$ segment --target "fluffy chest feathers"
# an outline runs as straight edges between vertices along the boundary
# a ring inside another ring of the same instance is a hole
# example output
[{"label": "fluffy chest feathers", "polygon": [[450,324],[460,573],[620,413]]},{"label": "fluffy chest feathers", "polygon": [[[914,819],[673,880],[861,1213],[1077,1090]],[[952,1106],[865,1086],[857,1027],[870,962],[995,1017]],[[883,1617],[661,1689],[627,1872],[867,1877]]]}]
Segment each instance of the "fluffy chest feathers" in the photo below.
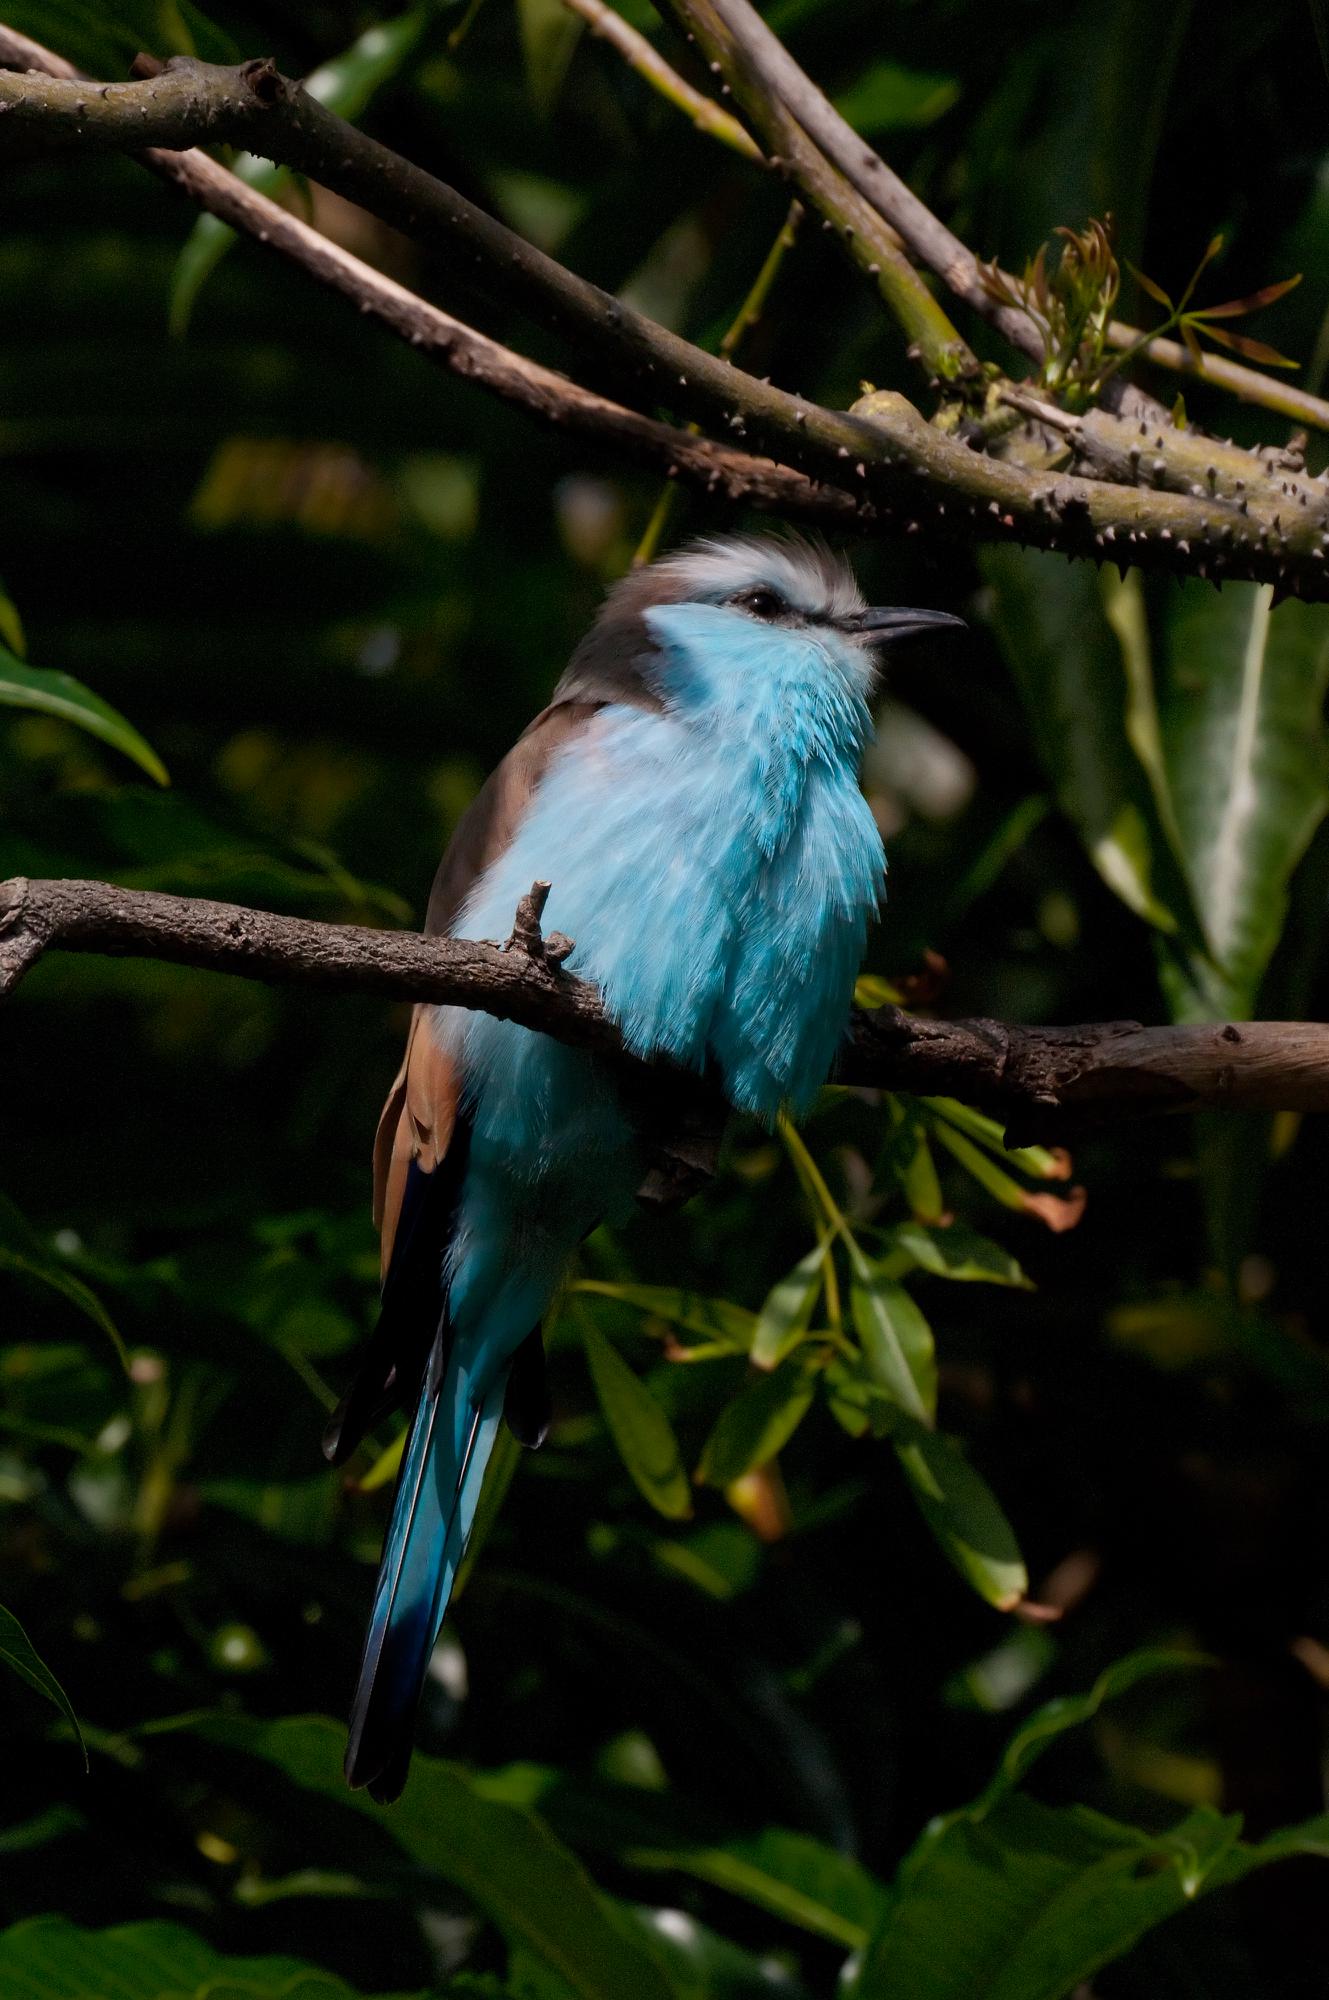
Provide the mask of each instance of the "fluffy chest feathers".
[{"label": "fluffy chest feathers", "polygon": [[[783,1101],[805,1104],[824,1079],[844,1023],[884,867],[880,836],[857,786],[857,762],[870,725],[862,691],[815,639],[798,632],[779,635],[700,606],[675,606],[651,614],[668,705],[662,714],[612,705],[555,758],[510,848],[476,885],[458,928],[470,936],[505,936],[519,898],[538,876],[552,881],[545,920],[577,943],[568,967],[597,985],[634,1051],[668,1055],[695,1068],[717,1061],[732,1101],[769,1118]],[[470,1050],[494,1079],[502,1059],[487,1026],[469,1034]]]}]

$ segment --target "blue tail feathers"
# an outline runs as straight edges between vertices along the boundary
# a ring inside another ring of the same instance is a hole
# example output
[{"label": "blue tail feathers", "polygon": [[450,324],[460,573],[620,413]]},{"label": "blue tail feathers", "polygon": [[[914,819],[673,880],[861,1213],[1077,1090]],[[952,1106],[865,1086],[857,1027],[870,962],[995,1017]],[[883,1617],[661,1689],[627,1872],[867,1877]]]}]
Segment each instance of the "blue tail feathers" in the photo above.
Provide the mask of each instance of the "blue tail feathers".
[{"label": "blue tail feathers", "polygon": [[409,1763],[416,1715],[430,1657],[462,1561],[504,1403],[509,1364],[479,1372],[465,1342],[455,1341],[446,1322],[439,1328],[399,1474],[352,1712],[345,1770],[351,1786],[368,1786],[372,1796],[386,1803],[400,1795]]}]

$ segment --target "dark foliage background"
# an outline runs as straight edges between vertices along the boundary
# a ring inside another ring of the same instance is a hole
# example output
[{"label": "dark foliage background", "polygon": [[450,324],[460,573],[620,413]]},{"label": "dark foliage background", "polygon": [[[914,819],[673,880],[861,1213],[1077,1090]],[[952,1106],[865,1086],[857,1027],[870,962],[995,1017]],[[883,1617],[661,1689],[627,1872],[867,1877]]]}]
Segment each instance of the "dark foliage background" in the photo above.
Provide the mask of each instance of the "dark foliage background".
[{"label": "dark foliage background", "polygon": [[[620,1931],[681,1993],[824,1995],[887,1909],[884,1888],[930,1818],[972,1801],[1028,1711],[1145,1647],[1193,1648],[1215,1664],[1141,1679],[1053,1748],[1031,1789],[1048,1807],[1092,1806],[1145,1843],[1092,1880],[1073,1836],[993,1820],[1009,1881],[1052,1841],[1093,1908],[1168,1871],[1150,1840],[1194,1810],[1244,1813],[1248,1841],[1321,1812],[1328,1652],[1324,1134],[1310,1124],[1218,1119],[1121,1128],[1075,1152],[1088,1209],[1072,1232],[1000,1201],[931,1135],[946,1208],[1020,1262],[1037,1289],[909,1279],[937,1334],[941,1418],[1002,1502],[1052,1624],[1003,1615],[947,1565],[882,1438],[850,1439],[820,1397],[770,1469],[732,1490],[694,1487],[691,1519],[662,1519],[627,1475],[587,1371],[588,1316],[667,1409],[690,1471],[747,1361],[671,1362],[664,1319],[602,1293],[573,1294],[551,1334],[558,1421],[547,1449],[522,1462],[451,1621],[421,1729],[424,1751],[493,1777],[474,1797],[534,1802],[619,1908],[658,1913]],[[335,1790],[336,1733],[263,1726],[345,1710],[387,1500],[322,1468],[320,1391],[339,1388],[374,1306],[367,1150],[404,1021],[375,1003],[281,993],[167,966],[52,957],[4,1011],[0,1159],[0,1590],[82,1721],[91,1769],[34,1688],[4,1679],[0,1918],[184,1926],[200,1951],[306,1961],[363,1993],[438,1991],[627,1992],[587,1930],[584,1965],[559,1967],[511,1926],[512,1887],[533,1864],[495,1850],[489,1902],[446,1848],[457,1780],[424,1761],[400,1819],[354,1812]],[[34,664],[75,674],[130,719],[170,768],[169,790],[67,723],[10,709],[0,739],[0,875],[84,874],[344,920],[418,922],[438,851],[475,787],[537,706],[653,511],[654,485],[453,383],[248,246],[223,258],[174,334],[167,320],[193,213],[128,160],[67,161],[8,171],[0,185],[1,570]],[[1147,597],[1179,862],[1202,918],[1235,893],[1238,923],[1219,998],[1167,940],[1168,872],[1118,814],[1123,672],[1095,576],[1046,560],[895,543],[851,551],[871,600],[939,604],[973,620],[967,648],[912,652],[893,675],[866,783],[888,834],[892,895],[871,968],[889,979],[943,954],[948,1008],[1033,1020],[1323,1012],[1326,762],[1319,718],[1324,612],[1271,626],[1251,815],[1232,826],[1232,730],[1253,593],[1151,587]],[[1113,211],[1124,253],[1177,285],[1221,228],[1223,297],[1305,269],[1270,336],[1319,374],[1329,233],[1326,85],[1301,5],[1004,4],[781,0],[767,12],[805,63],[980,253],[1018,264],[1058,225]],[[362,115],[372,129],[592,277],[709,344],[733,317],[785,213],[786,195],[696,132],[551,0],[487,0],[456,47],[462,10],[440,5]],[[1154,1928],[1118,1922],[1093,1993],[1293,2000],[1323,1990],[1323,1861],[1297,1858]],[[588,1245],[582,1278],[686,1288],[754,1310],[817,1240],[796,1170],[770,1134],[737,1130],[717,1185],[685,1213]],[[4,18],[112,77],[138,46],[270,54],[297,75],[339,56],[375,23],[359,5],[189,6],[10,0]],[[833,403],[912,379],[898,339],[828,239],[807,224],[745,353],[751,367]],[[1060,1975],[995,1969],[1017,1926],[972,1855],[933,1910],[937,1931],[911,1977],[882,1959],[864,1994],[1055,1996]],[[914,1210],[935,1223],[885,1106],[833,1098],[809,1125],[807,1142],[864,1243]],[[298,191],[323,227],[444,303],[555,363],[569,358],[353,211]],[[24,1930],[0,1942],[19,1985],[67,1935]],[[1269,425],[1195,396],[1195,415],[1252,440]],[[669,535],[737,524],[686,502]],[[157,1994],[132,1934],[123,1990]],[[637,4],[623,9],[681,64],[683,48]],[[770,1827],[810,1837],[812,1847],[741,1847]],[[77,1992],[112,1991],[106,1946]]]}]

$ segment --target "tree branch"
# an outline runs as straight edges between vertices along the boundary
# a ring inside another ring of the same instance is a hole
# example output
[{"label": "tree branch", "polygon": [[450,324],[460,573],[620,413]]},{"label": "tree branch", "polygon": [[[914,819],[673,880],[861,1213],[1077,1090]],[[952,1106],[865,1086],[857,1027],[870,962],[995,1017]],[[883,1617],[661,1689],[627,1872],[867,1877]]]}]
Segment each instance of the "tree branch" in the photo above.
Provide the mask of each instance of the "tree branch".
[{"label": "tree branch", "polygon": [[[195,151],[147,150],[145,161],[227,222],[286,255],[433,357],[551,423],[565,424],[724,496],[805,518],[999,540],[1185,574],[1269,582],[1308,598],[1329,599],[1329,486],[1281,460],[1233,451],[1243,470],[1212,479],[1194,462],[1198,438],[1169,429],[1129,440],[1103,411],[1085,418],[1075,446],[1088,468],[1131,483],[1119,485],[995,458],[930,424],[899,394],[873,392],[848,413],[827,410],[761,382],[635,314],[537,252],[437,182],[327,113],[264,62],[224,70],[178,59],[156,78],[106,89],[64,77],[0,75],[0,148],[11,129],[27,147],[48,127],[63,145],[79,145],[90,128],[96,144],[135,149],[146,129],[172,129],[182,144],[198,123],[213,137],[220,122],[240,142],[311,171],[343,191],[378,189],[377,211],[410,227],[424,209],[486,271],[510,257],[515,288],[537,298],[548,277],[555,311],[570,307],[582,332],[595,322],[599,351],[636,355],[647,371],[678,367],[676,399],[710,411],[715,430],[769,444],[776,464],[685,433],[605,399],[505,349],[363,265]],[[35,45],[0,28],[0,59],[32,62]],[[712,0],[678,0],[692,9]]]},{"label": "tree branch", "polygon": [[[615,451],[729,501],[825,524],[851,522],[862,503],[858,496],[812,480],[796,470],[673,427],[623,407],[522,356],[442,311],[350,253],[198,151],[148,148],[139,156],[155,173],[270,252],[284,256],[425,356],[553,427],[571,430]],[[0,27],[0,61],[62,60],[9,29]],[[86,103],[95,87],[72,76],[61,79]],[[0,104],[10,78],[0,73]],[[124,100],[111,100],[122,116]],[[137,91],[139,84],[115,87]]]},{"label": "tree branch", "polygon": [[[524,902],[508,945],[328,924],[204,900],[125,889],[104,882],[18,879],[0,885],[0,999],[9,994],[48,950],[145,957],[263,981],[478,1009],[610,1057],[626,1060],[621,1039],[593,987],[559,969],[566,940],[539,940],[539,890]],[[1082,1121],[1199,1107],[1329,1111],[1329,1023],[1275,1023],[1169,1028],[1117,1022],[1069,1027],[1027,1027],[982,1020],[946,1022],[918,1018],[891,1007],[854,1014],[834,1080],[841,1083],[962,1098],[1003,1115],[1013,1142],[1062,1137]]]},{"label": "tree branch", "polygon": [[636,399],[664,405],[826,478],[841,460],[876,452],[872,434],[840,414],[821,410],[705,352],[558,263],[432,176],[329,111],[264,59],[229,68],[176,56],[156,75],[123,85],[85,85],[64,79],[0,74],[0,158],[67,149],[132,151],[228,143],[306,174],[425,246],[460,260],[470,281],[570,340],[581,370],[597,365],[616,394],[634,384]]}]

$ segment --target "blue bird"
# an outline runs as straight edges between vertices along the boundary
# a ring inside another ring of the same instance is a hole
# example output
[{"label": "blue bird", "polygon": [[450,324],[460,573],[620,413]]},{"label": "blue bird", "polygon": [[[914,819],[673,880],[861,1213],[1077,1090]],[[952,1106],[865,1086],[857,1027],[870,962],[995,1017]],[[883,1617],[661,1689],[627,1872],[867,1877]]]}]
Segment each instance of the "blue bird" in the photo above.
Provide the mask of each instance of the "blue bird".
[{"label": "blue bird", "polygon": [[[444,854],[429,904],[426,932],[502,939],[533,879],[551,882],[545,921],[576,942],[567,969],[597,986],[630,1051],[715,1074],[732,1106],[765,1120],[808,1107],[832,1065],[885,874],[881,837],[858,784],[877,649],[905,633],[962,622],[940,612],[866,608],[849,567],[824,548],[799,541],[736,539],[702,541],[619,582],[543,710],[483,787]],[[339,1464],[390,1409],[412,1408],[351,1719],[346,1777],[384,1801],[398,1797],[406,1778],[421,1687],[475,1515],[485,1469],[504,1410],[522,1443],[539,1443],[547,1423],[540,1324],[572,1251],[594,1226],[627,1213],[644,1173],[643,1149],[611,1067],[591,1054],[475,1011],[419,1006],[375,1142],[375,1209],[384,1255],[381,1315],[357,1378],[330,1425],[324,1449]]]}]

